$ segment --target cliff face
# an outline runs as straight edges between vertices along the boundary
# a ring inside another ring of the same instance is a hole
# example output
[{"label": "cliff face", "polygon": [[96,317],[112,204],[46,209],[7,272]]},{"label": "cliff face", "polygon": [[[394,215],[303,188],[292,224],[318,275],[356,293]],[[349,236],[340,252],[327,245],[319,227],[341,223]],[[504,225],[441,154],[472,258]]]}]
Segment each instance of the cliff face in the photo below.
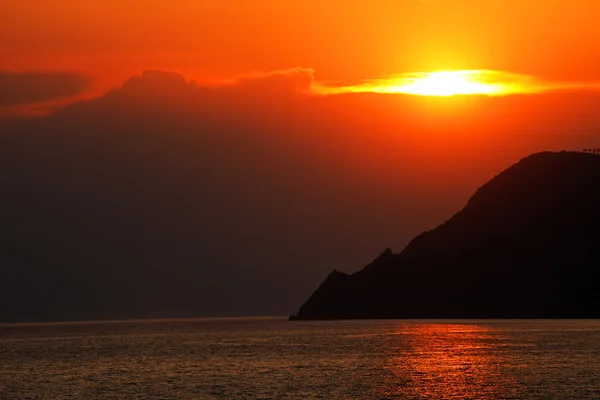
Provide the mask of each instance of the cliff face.
[{"label": "cliff face", "polygon": [[333,271],[292,319],[409,318],[600,318],[600,283],[598,279],[600,239],[600,156],[591,154],[562,152],[531,155],[501,173],[478,190],[463,209],[442,225],[417,237],[399,254],[392,253],[389,249],[362,270],[352,275]]}]

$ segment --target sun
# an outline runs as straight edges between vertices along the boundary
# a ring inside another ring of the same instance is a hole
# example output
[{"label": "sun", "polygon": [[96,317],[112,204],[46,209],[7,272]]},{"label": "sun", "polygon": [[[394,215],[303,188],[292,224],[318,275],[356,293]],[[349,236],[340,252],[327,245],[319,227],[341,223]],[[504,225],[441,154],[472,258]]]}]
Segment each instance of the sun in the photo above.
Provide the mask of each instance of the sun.
[{"label": "sun", "polygon": [[474,95],[487,96],[502,96],[511,94],[535,92],[540,90],[541,86],[534,81],[531,77],[499,71],[489,70],[458,70],[454,71],[420,72],[394,75],[383,78],[366,81],[354,86],[331,88],[326,89],[325,93],[335,93],[362,92],[400,94],[444,97]]},{"label": "sun", "polygon": [[474,71],[445,71],[441,72],[433,72],[422,76],[411,78],[407,78],[407,82],[397,86],[393,86],[389,88],[390,92],[427,96],[441,96],[443,97],[461,95],[473,95],[477,94],[484,95],[493,95],[501,90],[498,85],[482,82]]}]

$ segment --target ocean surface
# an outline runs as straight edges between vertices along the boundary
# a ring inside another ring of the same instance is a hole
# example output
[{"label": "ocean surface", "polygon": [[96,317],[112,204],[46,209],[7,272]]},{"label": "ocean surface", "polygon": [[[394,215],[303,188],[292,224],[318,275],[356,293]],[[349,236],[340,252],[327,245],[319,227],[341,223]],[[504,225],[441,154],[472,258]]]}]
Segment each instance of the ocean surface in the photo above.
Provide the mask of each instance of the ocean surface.
[{"label": "ocean surface", "polygon": [[248,319],[210,319],[15,325],[0,325],[0,399],[600,399],[600,321],[381,321],[289,322],[282,318],[252,318]]}]

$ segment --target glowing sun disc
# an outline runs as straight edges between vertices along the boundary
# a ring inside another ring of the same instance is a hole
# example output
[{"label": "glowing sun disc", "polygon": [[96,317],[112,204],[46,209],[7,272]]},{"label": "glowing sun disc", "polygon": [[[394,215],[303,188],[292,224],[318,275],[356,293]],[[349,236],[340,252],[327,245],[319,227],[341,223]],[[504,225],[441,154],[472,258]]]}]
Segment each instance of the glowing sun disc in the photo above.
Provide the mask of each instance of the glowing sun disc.
[{"label": "glowing sun disc", "polygon": [[500,71],[488,70],[457,70],[455,71],[422,72],[394,75],[383,78],[370,80],[351,86],[324,89],[324,93],[358,93],[362,92],[379,93],[391,93],[424,96],[433,96],[444,97],[470,95],[499,96],[521,93],[533,93],[548,89],[533,77]]},{"label": "glowing sun disc", "polygon": [[484,82],[478,80],[474,71],[448,71],[446,72],[435,72],[427,74],[421,77],[410,78],[410,80],[402,85],[389,87],[389,91],[393,92],[426,96],[440,96],[473,95],[477,94],[490,95],[496,93],[502,90],[496,85]]}]

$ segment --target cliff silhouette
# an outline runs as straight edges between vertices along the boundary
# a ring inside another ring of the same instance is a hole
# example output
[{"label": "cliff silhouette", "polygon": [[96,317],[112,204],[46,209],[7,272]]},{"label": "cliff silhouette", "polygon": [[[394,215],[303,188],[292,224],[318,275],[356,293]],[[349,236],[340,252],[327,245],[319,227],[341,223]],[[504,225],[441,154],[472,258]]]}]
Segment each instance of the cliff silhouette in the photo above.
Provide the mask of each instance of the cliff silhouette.
[{"label": "cliff silhouette", "polygon": [[504,171],[476,191],[464,208],[443,224],[414,238],[402,252],[396,255],[389,248],[362,270],[350,276],[334,270],[290,320],[393,318],[600,318],[600,283],[598,276],[600,233],[600,157],[594,154],[577,152],[543,153],[530,155]]}]

